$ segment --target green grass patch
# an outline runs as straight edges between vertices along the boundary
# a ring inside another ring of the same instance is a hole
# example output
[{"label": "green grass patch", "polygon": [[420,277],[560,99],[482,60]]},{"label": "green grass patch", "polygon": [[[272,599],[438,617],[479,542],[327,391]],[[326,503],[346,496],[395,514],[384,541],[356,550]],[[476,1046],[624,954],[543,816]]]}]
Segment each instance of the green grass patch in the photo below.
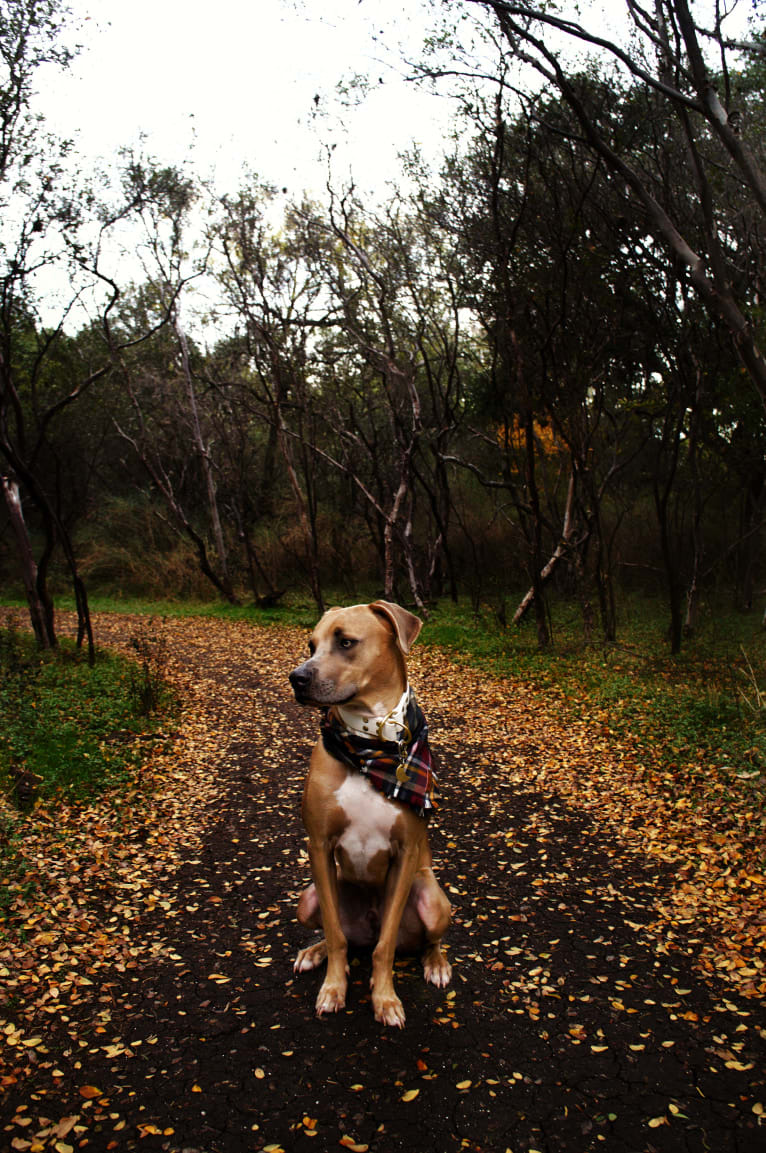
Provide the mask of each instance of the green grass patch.
[{"label": "green grass patch", "polygon": [[[113,612],[158,618],[167,617],[181,619],[195,617],[250,622],[257,625],[280,624],[288,626],[311,628],[317,619],[316,606],[311,598],[297,594],[288,594],[276,605],[268,608],[249,604],[233,605],[223,601],[199,601],[184,599],[163,601],[93,595],[89,597],[89,605],[92,612]],[[73,598],[64,595],[56,597],[56,608],[63,611],[74,611],[76,607]],[[22,603],[17,599],[5,603],[21,609]],[[340,600],[327,603],[344,603]]]},{"label": "green grass patch", "polygon": [[99,652],[94,667],[89,665],[85,653],[66,640],[53,652],[39,652],[29,634],[12,628],[0,630],[0,788],[20,808],[28,807],[38,797],[47,799],[60,792],[87,798],[131,775],[137,764],[136,738],[151,732],[157,725],[158,713],[171,701],[162,681],[162,653],[149,634],[136,639],[136,659],[132,661],[108,652]]}]

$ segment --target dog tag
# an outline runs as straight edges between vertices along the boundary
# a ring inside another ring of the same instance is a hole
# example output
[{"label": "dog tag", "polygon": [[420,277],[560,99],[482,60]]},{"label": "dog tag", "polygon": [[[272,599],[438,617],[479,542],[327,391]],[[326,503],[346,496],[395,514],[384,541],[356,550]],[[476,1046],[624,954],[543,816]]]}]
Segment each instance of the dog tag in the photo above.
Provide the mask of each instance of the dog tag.
[{"label": "dog tag", "polygon": [[397,768],[396,773],[396,778],[399,783],[404,783],[408,782],[408,770],[406,764],[400,763]]}]

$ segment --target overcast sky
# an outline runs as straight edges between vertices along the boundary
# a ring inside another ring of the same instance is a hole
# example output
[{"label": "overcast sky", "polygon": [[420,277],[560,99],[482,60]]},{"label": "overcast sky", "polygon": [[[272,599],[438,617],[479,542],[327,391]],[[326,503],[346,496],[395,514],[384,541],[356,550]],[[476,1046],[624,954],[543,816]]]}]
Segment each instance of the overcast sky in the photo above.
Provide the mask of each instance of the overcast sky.
[{"label": "overcast sky", "polygon": [[[321,158],[323,144],[335,143],[334,161],[340,178],[352,167],[357,185],[366,189],[380,188],[395,172],[397,153],[415,140],[435,154],[452,111],[447,100],[420,92],[396,73],[396,43],[401,37],[418,46],[426,29],[427,7],[421,0],[180,0],[68,0],[80,25],[76,37],[84,46],[68,74],[41,73],[39,102],[51,126],[65,137],[77,132],[78,148],[87,157],[113,158],[120,146],[134,144],[143,132],[147,151],[163,163],[178,163],[191,155],[196,169],[204,174],[215,168],[219,188],[231,191],[244,165],[292,193],[323,187],[325,168]],[[348,113],[345,132],[338,126],[334,87],[354,72],[372,74],[376,88],[359,109]]]}]

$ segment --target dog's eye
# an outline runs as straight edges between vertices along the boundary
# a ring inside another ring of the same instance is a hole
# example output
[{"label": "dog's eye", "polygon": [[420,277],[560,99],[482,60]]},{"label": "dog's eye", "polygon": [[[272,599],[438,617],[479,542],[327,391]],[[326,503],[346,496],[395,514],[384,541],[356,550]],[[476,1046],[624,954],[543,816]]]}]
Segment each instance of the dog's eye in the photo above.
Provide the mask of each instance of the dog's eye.
[{"label": "dog's eye", "polygon": [[341,637],[338,641],[339,647],[344,650],[349,650],[353,648],[358,642],[354,639],[346,637]]},{"label": "dog's eye", "polygon": [[316,651],[316,647],[313,641],[310,641],[308,645],[309,652],[312,657]]}]

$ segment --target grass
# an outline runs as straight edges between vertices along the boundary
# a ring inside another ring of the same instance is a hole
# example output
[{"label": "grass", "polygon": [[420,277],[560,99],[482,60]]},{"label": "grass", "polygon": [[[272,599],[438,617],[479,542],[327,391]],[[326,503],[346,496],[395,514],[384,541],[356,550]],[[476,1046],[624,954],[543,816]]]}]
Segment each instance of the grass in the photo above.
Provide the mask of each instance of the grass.
[{"label": "grass", "polygon": [[30,635],[12,627],[0,631],[0,716],[4,717],[0,733],[0,788],[20,808],[28,807],[36,798],[48,798],[62,792],[75,796],[88,797],[129,777],[137,766],[136,737],[156,728],[156,711],[169,702],[162,680],[162,653],[149,634],[136,639],[136,661],[100,651],[94,666],[90,667],[85,654],[65,640],[55,652],[39,652]]}]

